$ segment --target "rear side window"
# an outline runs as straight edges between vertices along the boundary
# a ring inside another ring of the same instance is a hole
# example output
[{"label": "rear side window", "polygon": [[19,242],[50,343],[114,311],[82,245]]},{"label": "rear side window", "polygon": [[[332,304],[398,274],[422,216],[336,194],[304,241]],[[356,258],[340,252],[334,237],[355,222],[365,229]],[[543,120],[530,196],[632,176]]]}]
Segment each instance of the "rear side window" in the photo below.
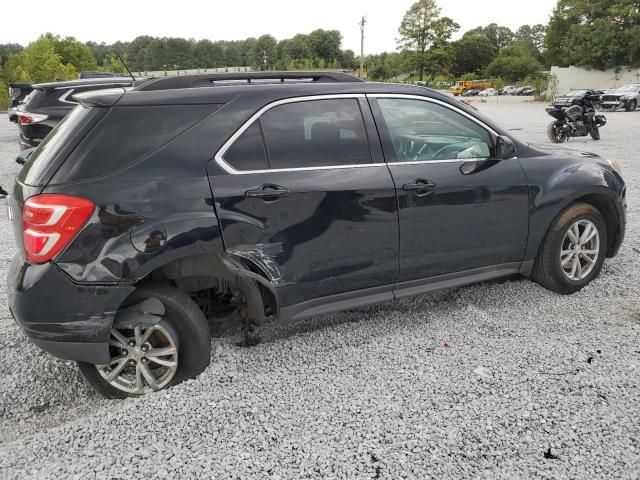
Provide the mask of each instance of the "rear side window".
[{"label": "rear side window", "polygon": [[272,169],[279,169],[340,166],[370,163],[371,157],[364,122],[357,99],[333,99],[298,102],[277,106],[266,112],[260,119],[262,126],[269,159]]},{"label": "rear side window", "polygon": [[214,111],[219,106],[213,105],[172,105],[170,106],[123,107],[112,108],[101,121],[83,140],[59,169],[54,179],[54,183],[86,180],[107,175],[133,164],[162,147]]},{"label": "rear side window", "polygon": [[50,168],[54,165],[55,158],[67,144],[84,123],[93,113],[91,108],[78,106],[69,113],[45,138],[30,157],[18,175],[19,180],[28,185],[40,185],[46,182]]},{"label": "rear side window", "polygon": [[262,170],[268,168],[267,158],[259,122],[255,122],[235,141],[225,155],[225,161],[238,170]]},{"label": "rear side window", "polygon": [[371,163],[371,155],[362,113],[357,99],[346,98],[341,99],[311,100],[284,104],[269,109],[244,132],[238,138],[224,154],[224,160],[237,170],[246,171],[269,169],[291,169],[356,165]]}]

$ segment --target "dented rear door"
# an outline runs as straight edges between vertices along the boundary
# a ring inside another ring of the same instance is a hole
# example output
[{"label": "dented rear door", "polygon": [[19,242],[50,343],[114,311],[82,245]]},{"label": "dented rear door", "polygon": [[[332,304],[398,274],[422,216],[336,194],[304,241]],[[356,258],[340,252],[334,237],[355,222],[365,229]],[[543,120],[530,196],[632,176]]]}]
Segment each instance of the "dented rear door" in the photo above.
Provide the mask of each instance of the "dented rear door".
[{"label": "dented rear door", "polygon": [[266,107],[245,124],[224,146],[209,165],[209,175],[227,252],[252,262],[268,277],[277,290],[281,306],[285,307],[309,300],[337,294],[387,285],[391,288],[398,273],[398,220],[394,184],[384,161],[370,111],[359,95],[284,100]]}]

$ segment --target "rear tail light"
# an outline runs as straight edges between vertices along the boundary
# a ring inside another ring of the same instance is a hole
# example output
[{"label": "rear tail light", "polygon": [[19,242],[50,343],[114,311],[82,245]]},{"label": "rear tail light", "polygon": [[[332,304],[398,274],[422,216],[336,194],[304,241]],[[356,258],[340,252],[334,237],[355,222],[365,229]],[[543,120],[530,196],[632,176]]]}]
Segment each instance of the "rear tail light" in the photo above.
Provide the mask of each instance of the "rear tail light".
[{"label": "rear tail light", "polygon": [[25,203],[23,209],[23,234],[25,257],[30,263],[37,264],[46,263],[56,256],[76,235],[88,221],[95,209],[94,203],[87,199],[73,196],[54,194],[42,194],[29,198]]},{"label": "rear tail light", "polygon": [[19,112],[18,117],[18,121],[21,125],[39,123],[45,121],[48,117],[47,115],[39,114],[24,112]]}]

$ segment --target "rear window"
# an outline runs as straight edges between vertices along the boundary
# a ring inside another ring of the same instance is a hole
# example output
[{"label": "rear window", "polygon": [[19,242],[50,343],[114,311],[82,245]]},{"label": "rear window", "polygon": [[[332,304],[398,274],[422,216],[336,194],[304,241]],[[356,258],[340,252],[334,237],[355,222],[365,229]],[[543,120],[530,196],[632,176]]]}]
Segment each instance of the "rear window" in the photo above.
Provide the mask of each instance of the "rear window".
[{"label": "rear window", "polygon": [[[78,106],[71,111],[45,138],[30,157],[19,173],[18,178],[20,181],[28,185],[41,185],[46,183],[51,168],[55,162],[55,158],[61,151],[92,113],[92,109],[80,106]],[[34,91],[31,95],[33,95],[38,91]]]},{"label": "rear window", "polygon": [[111,109],[74,150],[55,175],[53,183],[63,183],[73,181],[82,181],[107,175],[133,164],[162,147],[216,110],[220,105],[185,105],[130,107],[116,107]]}]

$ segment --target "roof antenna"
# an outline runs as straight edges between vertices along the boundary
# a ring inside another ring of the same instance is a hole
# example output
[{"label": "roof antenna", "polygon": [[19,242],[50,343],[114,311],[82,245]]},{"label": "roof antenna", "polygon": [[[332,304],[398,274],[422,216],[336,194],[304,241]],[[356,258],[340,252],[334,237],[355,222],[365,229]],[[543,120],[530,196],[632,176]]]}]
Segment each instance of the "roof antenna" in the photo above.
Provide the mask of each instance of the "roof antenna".
[{"label": "roof antenna", "polygon": [[132,79],[135,83],[136,80],[133,74],[132,74],[123,58],[120,54],[115,48],[114,51],[114,52]]}]

